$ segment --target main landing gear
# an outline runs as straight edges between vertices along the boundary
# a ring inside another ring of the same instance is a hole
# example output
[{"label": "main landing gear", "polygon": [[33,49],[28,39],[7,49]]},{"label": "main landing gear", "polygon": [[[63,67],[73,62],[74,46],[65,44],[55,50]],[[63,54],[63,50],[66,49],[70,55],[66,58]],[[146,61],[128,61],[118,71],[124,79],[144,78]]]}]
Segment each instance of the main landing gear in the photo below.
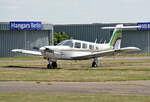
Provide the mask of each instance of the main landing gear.
[{"label": "main landing gear", "polygon": [[92,67],[98,67],[99,65],[98,58],[94,58],[94,60],[92,64]]},{"label": "main landing gear", "polygon": [[52,62],[48,59],[49,64],[47,66],[48,69],[56,69],[57,67],[57,62],[55,61],[56,62],[52,61]]},{"label": "main landing gear", "polygon": [[[56,61],[52,61],[48,59],[49,64],[47,66],[48,69],[56,69],[57,67],[57,62]],[[99,65],[99,63],[98,58],[94,58],[92,65],[92,67],[98,67]]]}]

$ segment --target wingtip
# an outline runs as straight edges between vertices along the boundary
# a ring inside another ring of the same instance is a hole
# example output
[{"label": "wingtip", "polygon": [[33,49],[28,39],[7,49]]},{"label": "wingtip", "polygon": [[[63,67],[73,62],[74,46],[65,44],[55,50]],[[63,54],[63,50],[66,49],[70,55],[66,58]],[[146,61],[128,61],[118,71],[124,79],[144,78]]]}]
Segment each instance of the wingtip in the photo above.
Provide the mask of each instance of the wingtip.
[{"label": "wingtip", "polygon": [[137,47],[130,47],[134,50],[132,51],[141,51],[141,49]]},{"label": "wingtip", "polygon": [[11,52],[17,53],[21,53],[21,49],[12,49]]},{"label": "wingtip", "polygon": [[137,51],[141,51],[141,49],[140,48],[136,48]]}]

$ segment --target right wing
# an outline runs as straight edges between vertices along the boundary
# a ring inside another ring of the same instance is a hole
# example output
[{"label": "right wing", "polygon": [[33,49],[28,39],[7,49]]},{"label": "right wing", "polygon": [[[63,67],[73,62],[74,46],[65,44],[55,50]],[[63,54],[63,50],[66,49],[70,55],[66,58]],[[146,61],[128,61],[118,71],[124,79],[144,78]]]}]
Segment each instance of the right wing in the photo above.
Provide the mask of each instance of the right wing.
[{"label": "right wing", "polygon": [[38,56],[42,56],[41,52],[28,50],[18,49],[14,49],[10,51],[13,51],[11,52],[18,53],[26,54]]}]

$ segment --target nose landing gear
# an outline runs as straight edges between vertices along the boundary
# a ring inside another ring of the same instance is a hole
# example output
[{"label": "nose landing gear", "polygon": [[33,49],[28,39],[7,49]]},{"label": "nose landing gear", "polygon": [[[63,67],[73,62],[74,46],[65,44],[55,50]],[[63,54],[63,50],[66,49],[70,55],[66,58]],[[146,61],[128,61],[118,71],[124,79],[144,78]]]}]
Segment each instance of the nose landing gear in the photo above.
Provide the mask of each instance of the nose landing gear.
[{"label": "nose landing gear", "polygon": [[56,69],[57,67],[57,62],[51,62],[53,63],[49,63],[47,66],[48,69]]},{"label": "nose landing gear", "polygon": [[57,62],[55,61],[51,61],[49,58],[48,60],[49,64],[47,66],[48,69],[56,69],[57,67]]}]

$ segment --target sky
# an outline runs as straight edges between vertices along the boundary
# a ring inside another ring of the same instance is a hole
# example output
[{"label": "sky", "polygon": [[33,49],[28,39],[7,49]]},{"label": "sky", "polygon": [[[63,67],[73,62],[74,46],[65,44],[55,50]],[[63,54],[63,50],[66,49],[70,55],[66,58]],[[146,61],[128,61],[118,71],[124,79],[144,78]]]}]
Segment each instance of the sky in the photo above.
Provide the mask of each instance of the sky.
[{"label": "sky", "polygon": [[81,24],[102,23],[126,23],[145,22],[150,22],[150,11],[149,13],[150,8],[149,3],[150,5],[150,0],[0,0],[0,22],[19,21],[40,21],[47,22],[55,24]]}]

